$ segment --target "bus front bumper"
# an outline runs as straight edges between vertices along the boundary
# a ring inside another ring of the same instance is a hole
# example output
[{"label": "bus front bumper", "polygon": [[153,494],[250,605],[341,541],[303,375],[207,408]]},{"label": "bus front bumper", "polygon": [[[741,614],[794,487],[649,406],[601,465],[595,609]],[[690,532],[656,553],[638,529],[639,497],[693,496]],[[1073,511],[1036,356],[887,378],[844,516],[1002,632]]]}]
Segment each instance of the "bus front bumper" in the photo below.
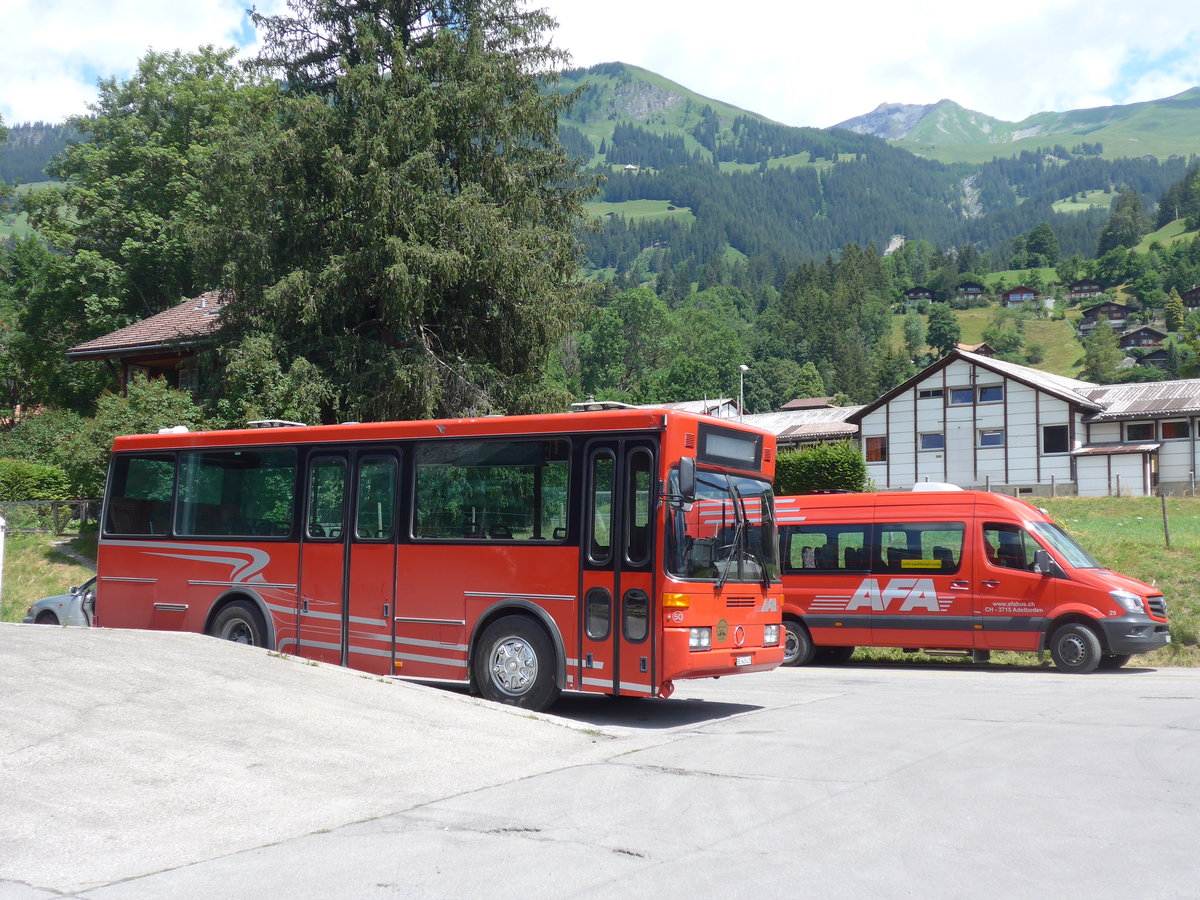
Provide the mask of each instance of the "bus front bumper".
[{"label": "bus front bumper", "polygon": [[1137,654],[1153,651],[1170,643],[1169,626],[1165,623],[1156,621],[1146,616],[1125,616],[1118,618],[1102,619],[1097,622],[1104,633],[1104,642],[1111,654]]},{"label": "bus front bumper", "polygon": [[756,646],[735,647],[727,645],[700,650],[689,649],[689,630],[685,629],[666,629],[664,636],[662,680],[678,680],[692,678],[717,677],[748,672],[768,671],[777,667],[782,663],[784,650],[782,644],[770,647]]}]

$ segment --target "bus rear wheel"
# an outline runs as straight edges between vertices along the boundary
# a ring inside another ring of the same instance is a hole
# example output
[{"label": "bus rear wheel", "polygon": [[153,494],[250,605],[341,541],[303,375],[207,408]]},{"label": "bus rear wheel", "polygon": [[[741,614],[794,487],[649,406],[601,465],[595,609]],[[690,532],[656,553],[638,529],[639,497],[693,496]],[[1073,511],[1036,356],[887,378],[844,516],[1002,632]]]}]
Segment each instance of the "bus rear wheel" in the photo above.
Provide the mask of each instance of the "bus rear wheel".
[{"label": "bus rear wheel", "polygon": [[245,602],[236,601],[223,608],[213,620],[208,632],[210,636],[258,647],[266,647],[266,638],[265,627],[257,610]]},{"label": "bus rear wheel", "polygon": [[810,636],[805,626],[800,622],[794,619],[785,619],[783,624],[785,632],[783,666],[799,666],[808,665],[813,659],[816,652]]},{"label": "bus rear wheel", "polygon": [[1055,630],[1051,638],[1049,650],[1056,667],[1065,672],[1084,674],[1094,671],[1100,664],[1103,655],[1100,641],[1095,632],[1089,627],[1080,623],[1068,623]]},{"label": "bus rear wheel", "polygon": [[554,703],[560,692],[555,679],[555,658],[549,637],[541,626],[524,616],[510,615],[499,619],[487,626],[477,643],[472,661],[474,681],[482,696],[489,700],[534,710],[542,710]]}]

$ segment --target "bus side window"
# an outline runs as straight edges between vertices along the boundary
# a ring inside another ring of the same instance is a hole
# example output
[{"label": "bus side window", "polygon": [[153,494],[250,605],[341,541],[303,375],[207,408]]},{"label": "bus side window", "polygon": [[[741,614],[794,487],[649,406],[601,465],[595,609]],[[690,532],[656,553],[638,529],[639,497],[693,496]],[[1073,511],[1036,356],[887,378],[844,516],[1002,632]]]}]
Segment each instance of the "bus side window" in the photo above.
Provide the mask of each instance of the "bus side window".
[{"label": "bus side window", "polygon": [[138,535],[167,535],[170,530],[171,498],[174,492],[174,456],[169,454],[148,456],[120,456],[113,464],[112,483],[105,526],[108,533]]}]

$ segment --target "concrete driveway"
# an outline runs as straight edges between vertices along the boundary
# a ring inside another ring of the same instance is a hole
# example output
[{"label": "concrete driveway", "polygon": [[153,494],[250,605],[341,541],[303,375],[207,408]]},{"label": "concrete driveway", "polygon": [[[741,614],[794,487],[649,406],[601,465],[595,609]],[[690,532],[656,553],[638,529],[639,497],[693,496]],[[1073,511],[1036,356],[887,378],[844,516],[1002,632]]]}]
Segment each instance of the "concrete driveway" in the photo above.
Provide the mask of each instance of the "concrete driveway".
[{"label": "concrete driveway", "polygon": [[671,701],[617,701],[600,697],[567,697],[547,716],[492,706],[455,691],[391,682],[193,635],[0,625],[0,899],[67,895],[94,898],[299,896],[444,897],[516,892],[526,897],[698,896],[961,897],[1195,897],[1200,888],[1200,670],[1131,670],[1071,677],[1050,669],[861,666],[799,669],[682,684]]}]

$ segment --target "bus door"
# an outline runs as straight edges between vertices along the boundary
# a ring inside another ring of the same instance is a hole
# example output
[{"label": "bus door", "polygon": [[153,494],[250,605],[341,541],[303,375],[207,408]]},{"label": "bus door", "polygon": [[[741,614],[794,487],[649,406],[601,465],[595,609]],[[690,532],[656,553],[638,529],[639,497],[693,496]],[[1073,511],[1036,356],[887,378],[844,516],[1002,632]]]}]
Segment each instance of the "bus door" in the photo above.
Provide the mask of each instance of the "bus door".
[{"label": "bus door", "polygon": [[1055,606],[1059,580],[1034,572],[1034,554],[1042,547],[1027,530],[1017,523],[985,522],[976,526],[982,545],[982,559],[978,569],[975,597],[975,610],[980,636],[977,646],[990,650],[1037,650],[1047,615]]},{"label": "bus door", "polygon": [[399,462],[395,453],[316,449],[308,457],[298,599],[298,654],[306,658],[388,674],[392,668],[392,617],[396,571],[395,520]]},{"label": "bus door", "polygon": [[649,696],[655,686],[656,616],[654,611],[655,483],[655,445],[644,438],[597,441],[588,445],[585,514],[582,546],[579,668],[582,688],[609,692],[615,695]]}]

